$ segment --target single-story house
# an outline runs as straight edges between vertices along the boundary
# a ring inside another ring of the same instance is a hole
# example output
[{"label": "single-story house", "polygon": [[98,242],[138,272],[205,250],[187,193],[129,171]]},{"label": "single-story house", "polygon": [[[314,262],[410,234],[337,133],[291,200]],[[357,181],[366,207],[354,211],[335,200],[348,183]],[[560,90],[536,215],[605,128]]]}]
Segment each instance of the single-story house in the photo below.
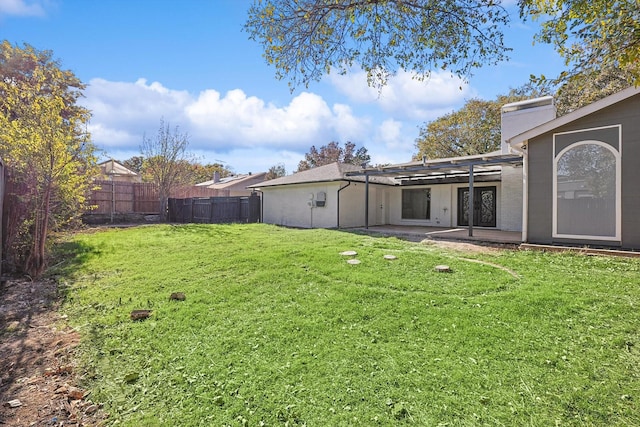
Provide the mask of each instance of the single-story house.
[{"label": "single-story house", "polygon": [[558,244],[587,245],[640,250],[640,87],[631,87],[570,113],[508,138],[507,145],[524,153],[524,186],[523,241],[540,244]]},{"label": "single-story house", "polygon": [[[263,193],[263,222],[303,227],[354,227],[374,225],[402,225],[448,227],[467,227],[471,236],[475,227],[522,232],[522,241],[531,243],[596,245],[640,250],[640,157],[640,88],[629,88],[557,119],[552,96],[508,104],[502,107],[502,145],[499,151],[480,155],[417,161],[376,168],[334,164],[284,177],[255,186]],[[336,205],[334,209],[317,210],[318,192],[326,199],[326,206]]]},{"label": "single-story house", "polygon": [[99,179],[111,181],[122,182],[138,183],[142,182],[142,177],[137,173],[127,168],[123,165],[115,160],[111,159],[98,164],[101,170],[101,175]]},{"label": "single-story house", "polygon": [[205,187],[211,189],[223,191],[231,197],[244,196],[250,196],[252,191],[249,187],[261,183],[265,180],[267,173],[263,172],[254,174],[250,173],[246,174],[236,174],[221,178],[219,172],[214,173],[213,179],[211,180],[196,184],[197,187]]},{"label": "single-story house", "polygon": [[346,173],[360,171],[361,167],[355,165],[339,163],[333,163],[260,183],[250,187],[261,193],[262,201],[262,221],[266,223],[303,228],[342,228],[366,226],[364,204],[368,205],[372,224],[386,224],[388,220],[388,213],[385,209],[388,204],[386,187],[396,185],[391,179],[384,177],[373,178],[369,184],[369,193],[366,192],[365,178],[361,176],[347,177]]},{"label": "single-story house", "polygon": [[[451,227],[485,227],[520,232],[522,225],[522,153],[511,152],[504,143],[502,150],[480,155],[417,161],[377,168],[363,168],[353,165],[335,163],[266,182],[256,186],[263,194],[263,222],[302,227],[366,227],[372,225],[393,225]],[[505,114],[513,117],[510,126],[503,127],[503,135],[514,135],[525,130],[522,118],[524,110],[529,123],[543,123],[556,117],[551,96],[512,106]],[[327,206],[334,208],[322,210],[324,221],[318,221],[319,211],[310,212],[300,208],[302,202],[314,204],[308,200],[314,192],[322,191],[329,198]],[[341,188],[349,182],[349,187]],[[311,212],[315,220],[311,222]],[[470,175],[473,179],[470,187]]]}]

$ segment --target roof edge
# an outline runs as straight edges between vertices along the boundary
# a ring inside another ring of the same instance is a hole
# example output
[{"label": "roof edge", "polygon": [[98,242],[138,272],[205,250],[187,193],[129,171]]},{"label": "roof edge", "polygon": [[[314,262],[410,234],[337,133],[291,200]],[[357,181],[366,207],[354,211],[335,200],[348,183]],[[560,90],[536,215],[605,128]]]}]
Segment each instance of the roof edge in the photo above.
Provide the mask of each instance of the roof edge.
[{"label": "roof edge", "polygon": [[640,86],[632,86],[628,88],[594,102],[565,115],[549,121],[520,134],[514,136],[506,140],[507,143],[517,148],[521,148],[528,140],[537,137],[554,129],[565,125],[603,109],[632,97],[636,95],[640,94]]}]

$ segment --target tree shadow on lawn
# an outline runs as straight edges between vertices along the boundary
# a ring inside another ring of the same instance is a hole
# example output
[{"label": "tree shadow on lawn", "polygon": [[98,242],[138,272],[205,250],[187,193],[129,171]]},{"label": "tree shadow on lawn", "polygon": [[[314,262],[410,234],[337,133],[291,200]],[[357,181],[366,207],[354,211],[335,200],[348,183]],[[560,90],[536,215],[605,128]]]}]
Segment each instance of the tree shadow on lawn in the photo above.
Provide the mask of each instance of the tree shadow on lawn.
[{"label": "tree shadow on lawn", "polygon": [[69,276],[79,270],[82,265],[94,257],[98,256],[103,252],[97,246],[90,245],[85,242],[71,241],[64,241],[56,244],[53,250],[50,266],[47,272],[47,276],[54,277],[58,275]]}]

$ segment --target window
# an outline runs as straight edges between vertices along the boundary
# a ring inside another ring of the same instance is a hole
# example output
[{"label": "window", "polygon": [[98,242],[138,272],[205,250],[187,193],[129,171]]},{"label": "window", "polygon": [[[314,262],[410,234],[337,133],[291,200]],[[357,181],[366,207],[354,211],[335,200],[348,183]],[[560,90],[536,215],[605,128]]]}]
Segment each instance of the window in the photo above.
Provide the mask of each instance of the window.
[{"label": "window", "polygon": [[555,157],[554,166],[554,213],[553,236],[561,238],[580,238],[598,240],[620,240],[620,153],[616,146],[596,140],[587,140],[572,143],[559,151]]},{"label": "window", "polygon": [[431,196],[430,189],[402,189],[402,219],[417,219],[430,220]]}]

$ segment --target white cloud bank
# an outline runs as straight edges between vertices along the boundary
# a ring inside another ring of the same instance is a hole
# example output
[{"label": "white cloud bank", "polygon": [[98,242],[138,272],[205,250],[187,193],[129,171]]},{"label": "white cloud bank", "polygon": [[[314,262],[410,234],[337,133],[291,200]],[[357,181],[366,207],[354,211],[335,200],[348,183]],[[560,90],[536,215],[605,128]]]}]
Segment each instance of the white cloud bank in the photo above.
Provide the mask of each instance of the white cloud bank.
[{"label": "white cloud bank", "polygon": [[45,10],[42,1],[14,0],[0,0],[0,16],[45,16]]},{"label": "white cloud bank", "polygon": [[411,73],[401,70],[379,91],[375,88],[368,86],[366,79],[366,73],[362,71],[351,72],[345,75],[330,74],[329,81],[342,93],[354,102],[377,105],[386,113],[396,118],[423,121],[434,119],[451,111],[452,105],[458,105],[473,95],[471,88],[460,79],[444,72],[433,72],[429,78],[423,80],[415,79]]},{"label": "white cloud bank", "polygon": [[[417,135],[417,125],[450,111],[462,103],[469,92],[468,88],[461,91],[458,82],[448,81],[440,76],[434,76],[428,83],[411,80],[408,75],[402,74],[392,80],[379,97],[376,91],[367,87],[363,73],[350,76],[334,79],[333,83],[349,97],[351,105],[340,103],[328,104],[319,94],[304,92],[292,98],[287,105],[275,105],[236,89],[223,94],[213,89],[205,90],[196,95],[168,88],[157,82],[148,83],[144,78],[133,82],[115,82],[97,78],[90,81],[82,103],[94,113],[89,129],[97,146],[105,151],[106,156],[122,160],[138,154],[143,135],[155,137],[161,119],[189,134],[189,150],[202,156],[204,162],[224,161],[237,172],[254,172],[265,171],[272,165],[283,163],[290,174],[312,145],[320,146],[332,141],[353,141],[359,146],[366,146],[374,163],[392,163],[409,161],[414,150],[414,140]],[[367,104],[368,113],[355,112],[359,105]],[[371,106],[378,108],[371,114]]]}]

